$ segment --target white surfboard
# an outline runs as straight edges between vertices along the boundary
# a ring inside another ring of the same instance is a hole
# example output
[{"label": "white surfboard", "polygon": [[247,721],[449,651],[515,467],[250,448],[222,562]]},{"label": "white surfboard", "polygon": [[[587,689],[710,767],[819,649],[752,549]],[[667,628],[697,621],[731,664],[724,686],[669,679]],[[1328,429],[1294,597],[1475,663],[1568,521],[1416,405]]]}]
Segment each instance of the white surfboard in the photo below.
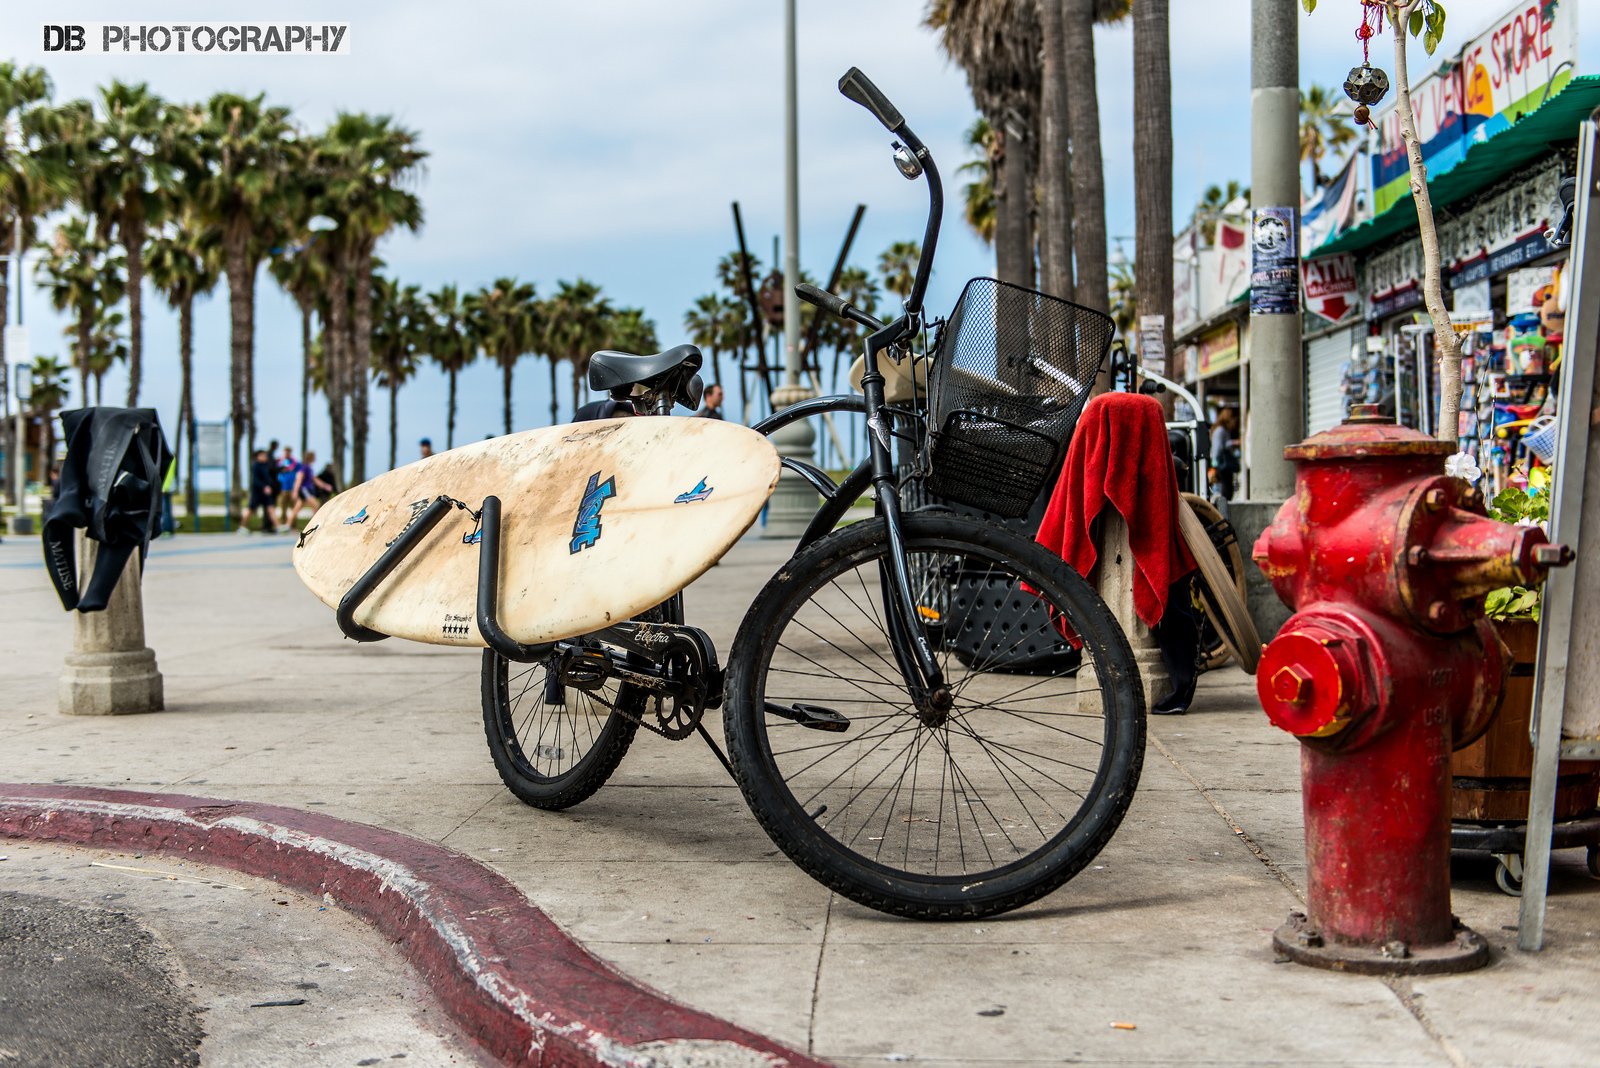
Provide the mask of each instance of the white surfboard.
[{"label": "white surfboard", "polygon": [[476,621],[480,527],[472,515],[491,494],[503,502],[498,620],[505,633],[526,644],[590,633],[650,608],[687,586],[725,553],[752,524],[778,481],[779,459],[769,440],[741,425],[699,418],[633,417],[544,428],[464,446],[397,469],[341,493],[317,510],[292,558],[304,585],[332,609],[416,516],[441,495],[463,503],[443,518],[355,612],[355,622],[384,634],[439,645],[484,646]]}]

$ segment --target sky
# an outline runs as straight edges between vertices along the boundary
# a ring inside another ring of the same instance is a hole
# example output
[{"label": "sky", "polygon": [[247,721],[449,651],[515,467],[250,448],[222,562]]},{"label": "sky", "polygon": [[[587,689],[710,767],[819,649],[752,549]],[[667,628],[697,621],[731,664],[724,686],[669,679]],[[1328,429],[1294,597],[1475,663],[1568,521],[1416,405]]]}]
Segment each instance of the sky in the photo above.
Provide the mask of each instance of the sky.
[{"label": "sky", "polygon": [[[392,276],[431,290],[449,282],[470,290],[507,274],[535,284],[542,295],[580,274],[600,284],[615,304],[644,307],[664,347],[687,340],[682,317],[696,297],[715,288],[714,264],[735,246],[729,204],[739,200],[753,252],[768,264],[783,217],[783,4],[775,0],[591,0],[585,3],[406,0],[318,2],[7,0],[0,12],[0,58],[45,65],[60,100],[87,96],[112,79],[144,81],[167,100],[199,100],[219,91],[262,92],[316,130],[342,110],[389,114],[418,133],[430,156],[416,186],[426,215],[420,232],[391,235],[378,248]],[[868,205],[851,261],[867,267],[894,241],[921,238],[925,191],[901,178],[889,159],[888,136],[867,113],[836,94],[842,71],[857,64],[889,95],[932,151],[947,179],[947,207],[928,305],[936,314],[948,309],[968,277],[993,273],[992,255],[960,220],[962,133],[976,116],[964,79],[920,22],[927,0],[799,0],[798,59],[802,266],[825,277],[856,203]],[[1205,186],[1249,179],[1249,0],[1171,0],[1175,217],[1181,225]],[[296,21],[349,22],[350,55],[44,54],[43,22]],[[1132,32],[1124,25],[1096,29],[1096,54],[1110,232],[1133,258]],[[299,428],[299,318],[264,270],[257,289],[256,374],[260,435],[294,440]],[[1337,86],[1360,57],[1355,0],[1324,0],[1315,14],[1300,17],[1300,82]],[[196,310],[196,408],[200,420],[221,420],[227,412],[227,299],[221,287]],[[175,427],[179,385],[176,318],[152,292],[146,296],[144,396]],[[429,367],[399,395],[400,463],[416,458],[418,438],[445,436],[445,380]],[[462,374],[456,444],[501,432],[498,369],[482,360]],[[530,360],[519,366],[513,398],[516,429],[544,425],[549,419],[548,370]],[[1509,0],[1451,0],[1442,59],[1512,6]],[[33,352],[70,358],[61,319],[30,282],[24,311]],[[374,390],[369,472],[388,460],[387,395]],[[1580,72],[1600,73],[1600,28],[1580,25]],[[313,397],[311,447],[327,457],[327,409]],[[120,368],[105,379],[106,403],[122,403],[127,383]],[[1435,66],[1412,44],[1413,78]],[[1388,37],[1373,51],[1376,65],[1393,67]],[[571,406],[563,369],[562,412]]]}]

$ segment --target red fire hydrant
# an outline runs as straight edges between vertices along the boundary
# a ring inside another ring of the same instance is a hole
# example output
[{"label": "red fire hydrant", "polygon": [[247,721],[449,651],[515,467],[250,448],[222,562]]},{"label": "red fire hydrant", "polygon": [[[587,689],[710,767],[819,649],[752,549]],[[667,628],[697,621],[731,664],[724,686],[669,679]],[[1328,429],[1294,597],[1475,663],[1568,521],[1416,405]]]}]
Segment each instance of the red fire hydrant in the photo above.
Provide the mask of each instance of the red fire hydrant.
[{"label": "red fire hydrant", "polygon": [[1257,677],[1258,695],[1271,722],[1301,739],[1309,905],[1274,933],[1276,950],[1301,963],[1351,972],[1398,974],[1470,970],[1488,961],[1487,943],[1456,920],[1450,909],[1450,752],[1481,736],[1499,707],[1506,678],[1506,652],[1482,612],[1483,595],[1495,587],[1536,584],[1550,567],[1570,561],[1571,551],[1548,543],[1539,528],[1511,526],[1486,518],[1482,492],[1440,470],[1455,446],[1393,424],[1372,405],[1354,405],[1348,422],[1285,450],[1296,467],[1296,491],[1252,550],[1282,600],[1297,611],[1263,652]]}]

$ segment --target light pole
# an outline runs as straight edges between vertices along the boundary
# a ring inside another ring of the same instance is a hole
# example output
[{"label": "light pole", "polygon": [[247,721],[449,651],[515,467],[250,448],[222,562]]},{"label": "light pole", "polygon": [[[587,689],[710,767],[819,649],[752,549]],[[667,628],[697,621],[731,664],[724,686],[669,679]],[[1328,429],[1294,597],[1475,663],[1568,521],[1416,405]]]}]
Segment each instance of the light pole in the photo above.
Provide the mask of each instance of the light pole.
[{"label": "light pole", "polygon": [[[772,405],[777,409],[814,396],[809,388],[801,384],[800,309],[794,286],[800,282],[797,81],[796,0],[785,0],[785,194],[784,316],[785,384],[773,392]],[[785,470],[771,500],[764,537],[795,538],[801,535],[816,509],[817,495],[802,478]],[[770,435],[781,456],[808,464],[814,459],[815,431],[808,420],[799,420]]]},{"label": "light pole", "polygon": [[26,453],[27,449],[26,414],[31,397],[33,384],[30,364],[19,361],[13,364],[13,390],[17,404],[15,419],[16,446],[15,451],[15,485],[16,510],[14,521],[14,532],[27,534],[26,503]]}]

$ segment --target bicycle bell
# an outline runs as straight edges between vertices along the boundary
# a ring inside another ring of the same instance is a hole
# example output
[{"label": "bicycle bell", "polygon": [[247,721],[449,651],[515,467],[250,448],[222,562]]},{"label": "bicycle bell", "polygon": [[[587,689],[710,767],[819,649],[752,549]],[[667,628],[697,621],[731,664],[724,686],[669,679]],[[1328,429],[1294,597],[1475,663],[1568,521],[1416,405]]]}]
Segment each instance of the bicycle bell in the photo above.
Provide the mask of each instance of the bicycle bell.
[{"label": "bicycle bell", "polygon": [[920,163],[910,151],[901,143],[896,140],[893,144],[893,156],[895,164],[904,177],[910,180],[914,180],[921,176],[923,169]]}]

